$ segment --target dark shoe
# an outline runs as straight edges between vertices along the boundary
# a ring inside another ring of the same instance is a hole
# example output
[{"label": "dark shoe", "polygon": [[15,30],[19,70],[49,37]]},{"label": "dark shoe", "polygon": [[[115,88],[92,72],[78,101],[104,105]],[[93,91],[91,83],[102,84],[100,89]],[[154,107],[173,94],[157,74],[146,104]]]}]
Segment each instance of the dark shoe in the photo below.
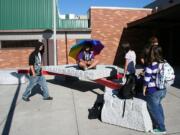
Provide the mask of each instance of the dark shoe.
[{"label": "dark shoe", "polygon": [[50,96],[46,98],[43,98],[43,100],[53,100],[53,97],[50,97]]},{"label": "dark shoe", "polygon": [[22,97],[23,100],[27,102],[31,100],[28,98]]}]

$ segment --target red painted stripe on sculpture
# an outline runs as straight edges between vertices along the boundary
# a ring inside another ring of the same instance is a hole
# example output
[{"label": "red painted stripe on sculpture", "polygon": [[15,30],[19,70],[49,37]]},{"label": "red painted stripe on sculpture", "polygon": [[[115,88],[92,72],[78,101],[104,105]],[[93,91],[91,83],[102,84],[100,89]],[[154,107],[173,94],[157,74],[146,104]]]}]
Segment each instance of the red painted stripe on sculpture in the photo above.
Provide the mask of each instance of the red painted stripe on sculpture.
[{"label": "red painted stripe on sculpture", "polygon": [[93,80],[96,82],[103,85],[113,89],[118,89],[122,87],[122,85],[118,83],[114,82],[110,80],[104,79],[106,78],[102,78],[102,79]]},{"label": "red painted stripe on sculpture", "polygon": [[[122,87],[122,85],[118,83],[114,82],[110,80],[108,80],[105,78],[100,78],[102,79],[93,80],[93,81],[98,83],[99,84],[106,86],[113,89],[118,89]],[[52,75],[63,76],[67,76],[69,75],[60,74],[51,72],[44,70],[42,72],[43,75]],[[30,70],[26,69],[20,69],[19,68],[18,73],[23,74],[29,74]]]}]

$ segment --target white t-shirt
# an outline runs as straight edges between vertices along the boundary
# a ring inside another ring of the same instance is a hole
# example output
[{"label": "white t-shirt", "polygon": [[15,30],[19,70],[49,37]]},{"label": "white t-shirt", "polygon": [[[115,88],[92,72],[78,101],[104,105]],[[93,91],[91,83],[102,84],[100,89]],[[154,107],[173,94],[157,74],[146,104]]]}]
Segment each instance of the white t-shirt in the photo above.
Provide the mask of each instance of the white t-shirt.
[{"label": "white t-shirt", "polygon": [[132,50],[130,50],[126,53],[125,58],[127,61],[127,66],[128,64],[127,69],[127,73],[128,71],[131,75],[131,73],[135,73],[136,69],[135,70],[136,62],[136,55],[134,51]]},{"label": "white t-shirt", "polygon": [[41,64],[41,55],[39,51],[38,56],[39,59]]}]

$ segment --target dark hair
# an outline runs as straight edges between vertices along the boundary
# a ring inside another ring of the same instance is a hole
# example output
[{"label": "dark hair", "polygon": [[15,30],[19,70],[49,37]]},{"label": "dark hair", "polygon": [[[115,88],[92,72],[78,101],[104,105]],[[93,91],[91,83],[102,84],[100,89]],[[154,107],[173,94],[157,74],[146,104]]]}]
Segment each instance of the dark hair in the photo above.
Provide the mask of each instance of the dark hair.
[{"label": "dark hair", "polygon": [[152,62],[159,62],[157,63],[163,62],[162,48],[159,46],[151,46],[148,56],[147,60],[147,64],[152,64]]},{"label": "dark hair", "polygon": [[121,46],[124,52],[127,53],[130,49],[131,51],[131,47],[129,42],[124,42]]},{"label": "dark hair", "polygon": [[149,40],[150,44],[153,45],[156,43],[158,43],[158,38],[154,36],[152,36]]},{"label": "dark hair", "polygon": [[[40,52],[41,53],[41,56],[44,52],[44,44],[41,42],[37,42],[37,45],[36,45],[34,53],[36,53],[36,54]],[[42,45],[43,49],[40,51],[39,50],[39,49]]]},{"label": "dark hair", "polygon": [[86,43],[82,49],[83,50],[87,49],[85,48],[90,48],[91,51],[92,49],[92,44],[90,43]]},{"label": "dark hair", "polygon": [[92,44],[91,43],[87,43],[85,46],[85,48],[92,48]]}]

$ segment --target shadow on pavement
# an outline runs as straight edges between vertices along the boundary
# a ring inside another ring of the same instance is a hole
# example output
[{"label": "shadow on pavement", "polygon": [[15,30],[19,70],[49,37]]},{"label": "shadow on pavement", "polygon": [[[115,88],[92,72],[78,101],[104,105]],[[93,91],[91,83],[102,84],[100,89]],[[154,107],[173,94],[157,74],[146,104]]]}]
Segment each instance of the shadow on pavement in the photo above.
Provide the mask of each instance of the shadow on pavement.
[{"label": "shadow on pavement", "polygon": [[20,78],[17,73],[13,72],[12,75],[18,78],[18,86],[15,93],[10,107],[7,117],[3,130],[2,135],[9,135],[10,131],[13,118],[15,109],[16,107],[16,105],[19,94],[21,86],[21,83]]},{"label": "shadow on pavement", "polygon": [[98,88],[102,90],[103,92],[104,90],[104,86],[101,85],[94,82],[82,81],[81,81],[78,79],[74,77],[69,77],[66,79],[65,79],[62,77],[58,77],[58,79],[47,80],[47,82],[54,84],[63,86],[69,88],[73,88],[71,89],[77,90],[83,92],[91,91],[96,94],[99,94],[91,90]]},{"label": "shadow on pavement", "polygon": [[88,115],[88,119],[97,119],[101,120],[101,111],[103,106],[104,100],[104,95],[103,94],[99,94],[99,96],[98,94],[95,102],[92,108],[88,109],[89,114]]},{"label": "shadow on pavement", "polygon": [[103,94],[100,94],[95,91],[92,90],[99,88],[97,89],[99,89],[103,91],[104,91],[104,86],[101,85],[94,82],[82,81],[81,81],[78,79],[74,77],[69,77],[65,79],[65,78],[58,76],[58,79],[47,80],[47,82],[57,85],[59,85],[76,90],[80,91],[81,92],[85,92],[90,91],[95,94],[97,95],[96,101],[95,102],[92,108],[88,109],[89,114],[88,115],[88,119],[97,119],[101,120],[101,110],[103,106],[104,101],[103,98]]}]

